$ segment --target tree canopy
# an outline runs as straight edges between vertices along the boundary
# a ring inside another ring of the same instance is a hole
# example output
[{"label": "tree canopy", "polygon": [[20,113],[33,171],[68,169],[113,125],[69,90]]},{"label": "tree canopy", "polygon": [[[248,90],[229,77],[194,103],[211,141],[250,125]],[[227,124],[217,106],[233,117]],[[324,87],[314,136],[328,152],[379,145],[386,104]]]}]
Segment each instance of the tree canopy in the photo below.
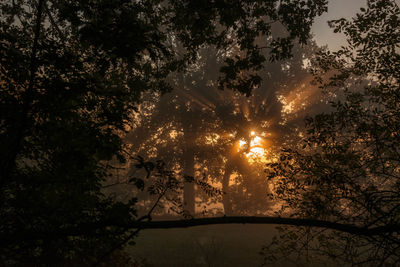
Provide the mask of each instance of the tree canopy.
[{"label": "tree canopy", "polygon": [[[127,266],[128,260],[120,249],[143,229],[181,227],[225,223],[261,223],[291,225],[280,228],[281,234],[262,250],[266,264],[292,258],[295,263],[326,262],[356,265],[395,265],[399,261],[400,201],[400,96],[399,92],[400,64],[400,9],[395,0],[371,0],[352,20],[341,19],[330,22],[335,32],[343,32],[347,38],[347,45],[335,52],[313,49],[316,55],[309,60],[316,83],[323,93],[333,97],[330,109],[306,119],[306,131],[282,135],[282,151],[265,166],[267,179],[261,183],[274,185],[267,196],[282,208],[272,217],[238,217],[196,218],[188,220],[152,221],[152,215],[163,200],[194,210],[193,183],[210,195],[221,193],[205,180],[196,179],[194,168],[211,170],[211,163],[219,163],[218,176],[229,192],[229,176],[233,171],[251,176],[254,166],[241,163],[243,156],[223,154],[230,150],[237,151],[240,140],[249,138],[248,127],[263,128],[236,109],[240,101],[260,100],[262,81],[273,85],[280,75],[291,81],[284,85],[292,88],[304,82],[294,74],[305,75],[303,71],[291,69],[289,58],[294,55],[298,63],[308,61],[295,50],[310,39],[310,30],[314,17],[326,11],[326,0],[289,1],[161,0],[138,1],[122,0],[87,0],[79,1],[57,0],[1,0],[0,6],[0,259],[5,266],[42,265],[80,266],[113,263]],[[150,147],[147,143],[172,134],[181,142],[166,149],[159,144],[147,154],[164,153],[183,171],[179,173],[161,160],[150,161],[137,155]],[[126,182],[137,189],[125,199],[110,193],[108,182],[118,179],[118,172],[129,172],[121,167],[128,163],[138,172]],[[184,98],[188,88],[200,92],[195,97],[208,98],[215,108],[207,110]],[[195,142],[202,138],[216,144],[217,156]],[[223,200],[225,209],[245,209],[228,197]],[[229,101],[220,101],[217,89],[228,90]],[[208,60],[213,64],[208,73],[196,68]],[[226,141],[214,141],[212,134],[227,135]],[[284,30],[278,36],[272,32],[277,23]],[[239,192],[243,195],[256,193],[248,186]],[[142,199],[144,188],[153,196],[149,199]],[[279,114],[288,121],[295,114]],[[275,65],[266,64],[270,61],[287,60]],[[215,82],[211,87],[207,76],[212,76]],[[263,112],[272,106],[259,105]],[[170,98],[169,102],[157,102],[161,98]],[[148,110],[140,110],[146,100]],[[275,97],[271,104],[280,105]],[[137,117],[142,111],[149,116]],[[133,165],[131,156],[137,156]],[[201,130],[204,136],[195,133]]]},{"label": "tree canopy", "polygon": [[[36,264],[87,265],[103,261],[138,231],[126,226],[149,217],[136,218],[135,198],[120,203],[102,191],[103,182],[118,168],[118,163],[126,160],[125,147],[122,138],[136,108],[141,94],[149,89],[164,92],[172,90],[166,78],[173,72],[184,72],[186,67],[198,59],[197,51],[203,46],[210,45],[224,50],[235,44],[241,52],[240,56],[230,54],[221,70],[220,87],[248,93],[262,82],[257,73],[267,59],[263,54],[264,49],[270,49],[269,59],[276,60],[288,57],[293,41],[303,43],[307,40],[314,17],[326,10],[326,0],[302,1],[171,1],[86,0],[82,1],[48,0],[2,0],[0,4],[0,142],[1,146],[0,163],[0,260],[7,265]],[[276,38],[269,38],[260,46],[257,41],[260,36],[271,37],[271,24],[280,22],[286,29],[286,35]],[[161,166],[157,169],[160,177],[168,177],[168,187],[174,187],[174,180]],[[176,53],[176,46],[182,47],[182,53]]]},{"label": "tree canopy", "polygon": [[[303,142],[303,149],[285,149],[280,156],[281,162],[267,166],[269,178],[276,181],[277,187],[275,198],[282,202],[281,215],[326,220],[337,223],[346,223],[369,230],[370,236],[355,235],[307,228],[300,230],[286,229],[280,238],[289,246],[286,251],[276,246],[277,240],[264,250],[267,260],[279,260],[278,254],[288,258],[291,251],[296,258],[300,255],[299,251],[314,253],[308,260],[315,261],[319,259],[315,255],[325,255],[319,260],[356,265],[376,266],[395,265],[399,260],[399,191],[400,103],[399,99],[400,29],[400,10],[395,1],[377,0],[369,1],[366,9],[362,8],[359,14],[352,20],[341,19],[329,22],[336,32],[343,32],[347,37],[348,44],[338,51],[321,53],[318,58],[319,64],[315,71],[316,76],[322,84],[321,88],[342,96],[331,103],[334,111],[307,118],[307,135]],[[374,234],[373,228],[383,230],[378,234]],[[326,75],[331,76],[327,81],[320,78]]]},{"label": "tree canopy", "polygon": [[[133,154],[155,159],[163,159],[167,165],[188,175],[194,176],[220,186],[223,192],[222,199],[209,198],[198,191],[186,195],[186,201],[193,204],[188,213],[194,215],[194,198],[203,196],[201,201],[197,201],[197,212],[208,206],[214,205],[213,210],[207,209],[207,213],[240,214],[252,215],[266,213],[271,203],[265,196],[270,186],[264,177],[264,164],[274,156],[274,150],[277,150],[285,139],[285,135],[297,120],[282,113],[282,102],[277,95],[293,100],[292,94],[299,94],[311,77],[303,63],[306,58],[310,58],[318,49],[313,43],[306,46],[294,45],[292,58],[266,64],[260,75],[264,82],[260,87],[252,90],[251,95],[247,97],[242,94],[230,90],[220,91],[217,86],[218,68],[222,65],[224,53],[215,49],[205,48],[198,51],[200,60],[185,73],[174,77],[173,91],[163,95],[153,93],[144,97],[145,101],[140,105],[137,123],[126,138]],[[302,106],[309,112],[318,105],[307,105],[307,100],[302,98]],[[294,107],[297,113],[301,114],[301,108]],[[209,200],[209,205],[204,204]],[[234,183],[230,180],[235,179]]]}]

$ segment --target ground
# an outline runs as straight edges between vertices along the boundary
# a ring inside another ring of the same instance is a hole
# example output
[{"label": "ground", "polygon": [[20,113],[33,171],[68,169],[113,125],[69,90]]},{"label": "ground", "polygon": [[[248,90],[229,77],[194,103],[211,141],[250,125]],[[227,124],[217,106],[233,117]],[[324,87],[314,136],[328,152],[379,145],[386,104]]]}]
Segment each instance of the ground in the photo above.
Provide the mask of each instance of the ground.
[{"label": "ground", "polygon": [[217,225],[213,226],[204,226],[182,229],[152,230],[144,230],[136,240],[136,245],[128,249],[137,258],[142,258],[152,266],[160,267],[213,266],[261,266],[262,258],[259,253],[263,245],[270,241],[273,235],[276,234],[275,226],[269,225]]}]

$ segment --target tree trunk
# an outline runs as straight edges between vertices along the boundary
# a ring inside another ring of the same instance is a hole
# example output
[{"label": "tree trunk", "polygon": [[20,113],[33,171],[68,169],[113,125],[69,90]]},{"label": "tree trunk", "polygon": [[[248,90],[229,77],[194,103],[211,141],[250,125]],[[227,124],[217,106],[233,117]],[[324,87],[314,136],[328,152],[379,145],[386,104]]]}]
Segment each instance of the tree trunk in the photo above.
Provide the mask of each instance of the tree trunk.
[{"label": "tree trunk", "polygon": [[[194,177],[194,158],[195,156],[193,144],[193,140],[190,127],[188,127],[184,133],[184,141],[185,139],[183,158],[183,174],[189,176]],[[195,214],[195,186],[194,182],[184,182],[184,192],[183,197],[184,203],[184,210],[192,216],[196,215]]]},{"label": "tree trunk", "polygon": [[44,0],[39,0],[37,8],[36,20],[34,30],[33,43],[30,57],[30,68],[28,88],[27,88],[24,96],[23,97],[23,104],[20,117],[15,130],[14,134],[14,140],[11,140],[8,149],[7,154],[7,158],[1,158],[0,167],[0,190],[2,190],[4,186],[10,178],[12,172],[16,165],[16,160],[19,153],[22,147],[22,143],[26,133],[29,120],[29,113],[33,101],[34,93],[34,88],[35,76],[37,68],[37,53],[39,44],[39,39],[41,28],[42,13],[43,9]]},{"label": "tree trunk", "polygon": [[223,200],[223,204],[225,215],[229,216],[233,214],[229,186],[230,176],[233,170],[232,164],[231,163],[229,158],[226,164],[225,169],[225,170],[222,182]]}]

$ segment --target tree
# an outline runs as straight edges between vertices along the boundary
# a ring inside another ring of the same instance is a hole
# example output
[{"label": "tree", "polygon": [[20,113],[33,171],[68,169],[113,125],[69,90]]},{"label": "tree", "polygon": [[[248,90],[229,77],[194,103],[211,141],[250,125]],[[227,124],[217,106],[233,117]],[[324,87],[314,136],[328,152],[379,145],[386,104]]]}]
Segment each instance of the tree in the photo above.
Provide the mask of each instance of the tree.
[{"label": "tree", "polygon": [[[49,3],[45,1],[2,1],[1,6],[1,133],[1,175],[0,179],[1,219],[1,261],[5,264],[41,264],[59,262],[67,264],[88,264],[99,257],[126,237],[129,233],[123,225],[135,218],[134,199],[126,203],[119,203],[101,193],[101,183],[113,167],[107,162],[114,157],[123,160],[122,143],[118,133],[124,130],[123,122],[127,119],[140,91],[146,89],[146,84],[129,87],[124,85],[137,79],[139,75],[132,75],[133,69],[121,69],[123,65],[131,61],[132,54],[122,54],[114,56],[108,50],[104,54],[85,31],[91,24],[81,25],[82,15],[78,15],[72,20],[74,13],[62,10],[71,7],[67,2]],[[135,57],[145,49],[147,40],[143,39],[132,47],[138,50],[133,52]],[[89,12],[83,2],[76,12]],[[100,17],[110,15],[99,12]],[[121,53],[120,48],[113,48]]]},{"label": "tree", "polygon": [[[287,36],[270,41],[271,58],[278,59],[289,55],[292,42],[297,38],[302,42],[306,42],[314,16],[326,10],[326,0],[292,2],[288,1],[229,1],[159,1],[95,0],[71,1],[21,0],[7,1],[0,1],[0,78],[0,145],[0,215],[0,258],[5,265],[42,264],[88,265],[103,259],[133,237],[138,231],[131,228],[132,223],[148,220],[149,216],[138,219],[135,215],[135,198],[123,203],[103,194],[102,184],[118,165],[112,162],[125,160],[124,145],[121,139],[142,92],[149,90],[167,91],[171,89],[165,78],[172,72],[184,70],[187,65],[197,60],[197,49],[207,43],[222,48],[231,45],[230,36],[236,36],[235,41],[243,52],[244,57],[228,60],[221,85],[247,93],[260,82],[256,72],[266,59],[260,55],[263,48],[256,45],[255,40],[259,34],[269,36],[272,21],[281,21],[287,29]],[[177,56],[166,41],[172,32],[183,45],[185,53]],[[160,174],[171,188],[175,185],[171,177],[159,169]],[[245,77],[238,77],[237,73],[246,70],[255,71]],[[137,179],[135,185],[142,187]]]},{"label": "tree", "polygon": [[295,265],[321,264],[375,266],[396,266],[399,261],[399,234],[400,228],[399,195],[399,145],[400,139],[399,86],[400,38],[399,25],[400,9],[394,0],[369,0],[367,9],[363,9],[351,20],[340,19],[331,23],[335,30],[344,32],[348,38],[348,45],[337,52],[326,51],[317,57],[318,66],[315,70],[316,78],[325,92],[337,95],[337,99],[332,102],[332,110],[307,119],[307,133],[301,145],[288,146],[281,152],[280,161],[267,165],[268,178],[276,184],[274,195],[276,201],[282,205],[282,210],[274,217],[225,217],[175,221],[161,221],[139,224],[135,227],[156,228],[187,227],[198,225],[238,223],[274,224],[289,225],[293,227],[281,227],[281,234],[262,250],[267,263],[292,260]]},{"label": "tree", "polygon": [[[366,236],[305,228],[299,230],[291,228],[284,229],[282,235],[264,250],[267,260],[273,261],[280,260],[279,255],[299,262],[299,257],[313,262],[319,259],[324,262],[330,260],[336,263],[369,266],[379,266],[396,265],[399,261],[399,239],[400,213],[399,206],[400,123],[399,103],[400,21],[400,10],[395,1],[383,0],[370,0],[366,9],[362,9],[353,20],[340,19],[330,22],[336,32],[343,32],[347,37],[348,45],[336,52],[326,52],[319,55],[316,73],[322,82],[324,90],[334,92],[342,97],[332,102],[333,111],[307,119],[307,136],[303,141],[303,149],[287,149],[282,152],[279,163],[268,165],[269,177],[278,185],[274,197],[283,203],[281,213],[298,218],[309,218],[349,224],[370,230],[371,234]],[[387,229],[372,236],[373,229]],[[327,73],[331,78],[326,82],[321,79]]]},{"label": "tree", "polygon": [[[282,119],[282,104],[279,99],[279,95],[289,95],[290,101],[294,101],[290,94],[300,94],[304,83],[311,76],[303,66],[306,59],[318,50],[315,45],[293,45],[293,58],[266,64],[260,73],[263,83],[259,88],[254,89],[249,97],[230,91],[222,91],[217,88],[218,68],[222,66],[226,52],[206,47],[198,51],[199,59],[185,74],[179,74],[172,78],[174,88],[172,92],[159,96],[155,93],[154,100],[141,105],[138,123],[127,137],[127,142],[132,144],[131,152],[147,158],[163,159],[167,165],[191,177],[196,173],[197,178],[219,185],[223,192],[222,201],[211,200],[197,190],[197,211],[199,212],[199,198],[201,197],[202,210],[215,215],[217,209],[215,204],[223,204],[223,209],[218,209],[227,215],[238,214],[248,215],[263,214],[269,209],[267,195],[269,184],[263,177],[263,168],[265,161],[274,157],[274,152],[283,140],[282,136],[290,128],[287,124],[294,124],[294,117]],[[185,193],[183,202],[192,203],[191,209],[183,208],[194,216],[195,193],[193,189],[190,194]],[[250,144],[253,138],[264,141],[258,144],[260,149],[257,156],[251,151]],[[213,201],[214,212],[207,211],[206,201]],[[282,34],[282,26],[280,32],[275,25],[275,35]],[[189,155],[185,149],[194,150]],[[307,111],[311,111],[311,105],[307,105]],[[306,106],[305,99],[301,105]],[[296,113],[301,111],[296,107]],[[235,177],[235,182],[229,181]],[[254,130],[254,136],[250,135]]]}]

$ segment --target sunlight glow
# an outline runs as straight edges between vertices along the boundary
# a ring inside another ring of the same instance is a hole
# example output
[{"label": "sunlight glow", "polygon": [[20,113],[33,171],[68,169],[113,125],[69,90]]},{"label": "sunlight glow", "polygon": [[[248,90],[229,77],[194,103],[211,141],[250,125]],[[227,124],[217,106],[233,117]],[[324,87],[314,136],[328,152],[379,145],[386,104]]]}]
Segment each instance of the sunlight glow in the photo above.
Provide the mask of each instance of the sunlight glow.
[{"label": "sunlight glow", "polygon": [[220,138],[220,135],[213,133],[215,134],[209,134],[206,136],[205,137],[205,144],[209,145],[213,145],[217,144]]},{"label": "sunlight glow", "polygon": [[250,135],[253,136],[255,136],[255,131],[251,131]]},{"label": "sunlight glow", "polygon": [[249,153],[246,154],[246,157],[256,159],[261,159],[264,155],[265,150],[263,148],[259,147],[253,147],[255,148],[251,148]]},{"label": "sunlight glow", "polygon": [[178,135],[178,132],[175,130],[171,130],[169,134],[171,139],[175,139]]},{"label": "sunlight glow", "polygon": [[240,140],[239,141],[239,148],[242,148],[240,149],[244,148],[245,144],[246,146],[246,141],[242,139]]},{"label": "sunlight glow", "polygon": [[256,136],[251,140],[250,145],[250,149],[246,156],[249,160],[250,163],[256,162],[262,162],[266,161],[265,154],[266,151],[263,146],[263,141],[261,137],[257,136]]},{"label": "sunlight glow", "polygon": [[258,136],[256,136],[251,140],[250,147],[258,146],[262,146],[262,139]]},{"label": "sunlight glow", "polygon": [[241,152],[248,151],[244,153],[250,164],[251,163],[263,163],[267,162],[266,155],[267,150],[265,148],[265,143],[261,137],[260,136],[256,136],[254,131],[252,131],[250,136],[255,136],[250,140],[250,144],[247,143],[245,139],[242,139],[238,141],[238,147],[237,152],[243,151]]}]

